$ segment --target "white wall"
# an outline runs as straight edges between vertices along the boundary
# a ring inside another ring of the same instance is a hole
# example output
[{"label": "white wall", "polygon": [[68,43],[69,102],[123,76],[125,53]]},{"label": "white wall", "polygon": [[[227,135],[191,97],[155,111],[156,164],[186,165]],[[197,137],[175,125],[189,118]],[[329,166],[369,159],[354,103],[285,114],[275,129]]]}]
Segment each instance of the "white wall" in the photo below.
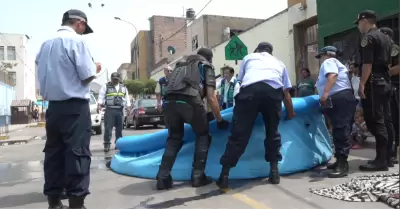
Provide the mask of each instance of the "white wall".
[{"label": "white wall", "polygon": [[[239,37],[247,47],[249,54],[252,53],[260,42],[270,42],[273,46],[273,55],[279,59],[285,64],[290,78],[293,85],[296,79],[295,75],[296,75],[294,67],[295,67],[294,63],[290,56],[290,49],[293,48],[290,43],[293,45],[292,41],[290,42],[288,32],[289,31],[288,24],[288,14],[287,10],[286,10],[279,13],[253,28],[239,35]],[[238,61],[238,65],[235,65],[235,61],[229,61],[225,60],[225,46],[227,45],[228,41],[217,46],[212,49],[214,54],[213,63],[217,72],[215,73],[220,75],[220,68],[225,65],[229,65],[235,69],[235,75],[239,72],[241,61]]]},{"label": "white wall", "polygon": [[297,66],[294,64],[298,61],[295,58],[294,34],[293,32],[294,26],[295,25],[300,23],[315,16],[317,16],[317,7],[316,0],[307,0],[306,2],[307,8],[305,9],[300,8],[302,7],[301,3],[299,3],[289,8],[288,9],[288,32],[289,54],[290,60],[293,64],[293,67]]},{"label": "white wall", "polygon": [[28,55],[28,51],[27,47],[28,43],[28,40],[25,35],[21,34],[3,34],[4,36],[0,41],[0,46],[5,46],[5,54],[7,54],[7,46],[15,46],[17,55],[16,60],[3,60],[7,62],[17,63],[17,66],[10,70],[16,72],[16,84],[15,88],[16,94],[16,99],[30,99],[36,101],[35,86],[36,73],[35,72],[34,58],[30,58]]}]

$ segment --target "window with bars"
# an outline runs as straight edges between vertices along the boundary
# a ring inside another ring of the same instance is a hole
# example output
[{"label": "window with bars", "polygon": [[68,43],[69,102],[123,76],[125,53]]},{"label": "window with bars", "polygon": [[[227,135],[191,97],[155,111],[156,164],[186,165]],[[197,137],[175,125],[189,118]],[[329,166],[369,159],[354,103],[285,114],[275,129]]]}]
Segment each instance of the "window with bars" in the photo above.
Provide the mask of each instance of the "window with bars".
[{"label": "window with bars", "polygon": [[16,47],[14,46],[7,46],[7,60],[16,60]]},{"label": "window with bars", "polygon": [[194,51],[199,47],[198,42],[198,35],[194,35],[196,36],[192,37],[192,51]]},{"label": "window with bars", "polygon": [[5,60],[5,47],[4,46],[0,46],[0,60],[2,60],[0,61]]}]

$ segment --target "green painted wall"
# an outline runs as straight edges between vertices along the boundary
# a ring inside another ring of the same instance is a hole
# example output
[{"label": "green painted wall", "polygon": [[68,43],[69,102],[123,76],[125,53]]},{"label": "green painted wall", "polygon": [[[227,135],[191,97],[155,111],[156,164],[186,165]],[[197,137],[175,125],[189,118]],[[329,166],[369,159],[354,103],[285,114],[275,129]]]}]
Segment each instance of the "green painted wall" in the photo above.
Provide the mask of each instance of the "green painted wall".
[{"label": "green painted wall", "polygon": [[378,19],[380,19],[399,13],[400,9],[399,0],[317,0],[318,28],[318,40],[319,46],[323,46],[325,37],[348,30],[357,26],[351,23],[356,19],[359,12],[369,9],[373,10],[377,13]]}]

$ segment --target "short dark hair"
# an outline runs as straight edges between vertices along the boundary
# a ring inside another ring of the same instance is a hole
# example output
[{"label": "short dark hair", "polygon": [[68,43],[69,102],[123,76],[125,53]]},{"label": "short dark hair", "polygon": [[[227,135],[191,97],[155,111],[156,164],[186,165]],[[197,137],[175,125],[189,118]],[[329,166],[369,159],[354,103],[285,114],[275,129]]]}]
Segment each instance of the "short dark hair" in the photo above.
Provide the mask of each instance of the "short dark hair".
[{"label": "short dark hair", "polygon": [[224,72],[224,70],[230,70],[228,71],[232,74],[234,74],[234,69],[232,67],[228,66],[225,66],[221,68]]},{"label": "short dark hair", "polygon": [[309,77],[311,75],[310,70],[307,68],[303,68],[302,67],[301,72],[306,71],[306,72],[308,75]]}]

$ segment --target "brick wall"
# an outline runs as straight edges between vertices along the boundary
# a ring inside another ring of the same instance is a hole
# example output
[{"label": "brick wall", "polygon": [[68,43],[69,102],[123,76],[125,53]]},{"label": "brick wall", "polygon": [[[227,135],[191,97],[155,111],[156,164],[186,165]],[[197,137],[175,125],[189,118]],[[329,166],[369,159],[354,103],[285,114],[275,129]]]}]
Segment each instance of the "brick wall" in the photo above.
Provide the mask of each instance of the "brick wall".
[{"label": "brick wall", "polygon": [[[160,61],[165,58],[172,60],[184,53],[186,48],[186,28],[185,26],[186,22],[186,18],[175,17],[155,16],[150,17],[150,26],[151,34],[150,32],[151,43],[153,51],[153,60],[154,66]],[[168,46],[173,46],[176,50],[174,55],[170,55],[167,50]],[[166,41],[166,39],[182,28],[185,27],[178,33]]]}]

